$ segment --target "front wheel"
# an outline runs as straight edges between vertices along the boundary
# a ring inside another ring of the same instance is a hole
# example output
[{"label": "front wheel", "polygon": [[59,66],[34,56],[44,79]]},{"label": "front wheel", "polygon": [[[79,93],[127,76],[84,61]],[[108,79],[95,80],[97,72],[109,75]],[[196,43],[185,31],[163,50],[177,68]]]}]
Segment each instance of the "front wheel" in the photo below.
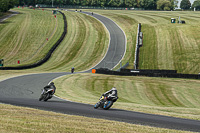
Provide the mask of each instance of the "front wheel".
[{"label": "front wheel", "polygon": [[43,100],[45,96],[43,95],[45,94],[41,94],[40,99],[39,97],[39,101]]},{"label": "front wheel", "polygon": [[96,109],[100,106],[100,102],[99,102],[94,105],[94,109]]},{"label": "front wheel", "polygon": [[40,102],[43,98],[43,95],[41,95],[39,99]]},{"label": "front wheel", "polygon": [[44,101],[47,101],[49,99],[50,95],[51,94],[47,93],[45,99],[44,97]]}]

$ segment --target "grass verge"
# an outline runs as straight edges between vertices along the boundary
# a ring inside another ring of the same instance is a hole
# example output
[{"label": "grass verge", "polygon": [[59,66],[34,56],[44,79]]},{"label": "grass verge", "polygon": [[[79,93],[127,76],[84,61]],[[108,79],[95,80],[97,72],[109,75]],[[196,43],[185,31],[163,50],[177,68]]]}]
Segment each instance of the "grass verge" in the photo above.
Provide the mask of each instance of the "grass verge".
[{"label": "grass verge", "polygon": [[68,29],[67,34],[64,40],[63,41],[53,54],[53,55],[49,61],[42,66],[34,69],[36,70],[49,71],[70,71],[71,67],[75,67],[75,71],[79,71],[86,70],[95,66],[104,56],[108,47],[109,41],[109,37],[105,27],[97,20],[90,16],[83,14],[75,12],[66,12],[67,11],[64,12],[67,18]]},{"label": "grass verge", "polygon": [[[114,11],[106,10],[85,10],[92,12],[100,14],[108,17],[115,21],[120,27],[124,30],[127,37],[127,52],[122,62],[123,65],[129,62],[130,66],[128,67],[133,70],[133,66],[136,38],[136,34],[138,22],[142,24],[143,39],[144,45],[140,48],[139,69],[173,69],[178,70],[179,73],[183,73],[198,74],[200,71],[200,34],[197,33],[200,31],[200,17],[198,16],[198,12],[181,12],[175,11],[171,12],[159,11],[130,11],[118,10]],[[181,19],[186,21],[186,24],[171,24],[171,18],[178,18],[180,15]]]},{"label": "grass verge", "polygon": [[91,133],[98,132],[96,133],[105,132],[109,132],[115,133],[113,132],[134,133],[164,133],[168,132],[181,133],[186,133],[188,132],[167,129],[145,126],[130,124],[122,122],[110,121],[102,119],[88,118],[89,117],[78,116],[68,115],[51,112],[34,109],[28,108],[24,108],[15,106],[0,104],[0,132],[5,132],[14,133],[18,132],[23,133],[42,133],[46,132],[53,133],[57,132],[64,133],[68,132],[73,133],[73,132],[84,133]]},{"label": "grass verge", "polygon": [[155,114],[166,115],[170,116],[200,120],[200,96],[198,95],[200,92],[199,85],[200,81],[198,80],[173,79],[161,78],[140,77],[126,76],[114,76],[110,75],[90,74],[74,74],[59,78],[54,81],[57,87],[56,95],[62,98],[73,101],[92,104],[96,103],[101,95],[102,94],[110,89],[114,86],[117,88],[119,97],[118,101],[114,104],[113,108],[125,109],[126,110],[136,111]]},{"label": "grass verge", "polygon": [[[35,10],[27,9],[14,9],[14,11],[16,11],[20,12],[19,14],[8,19],[4,22],[5,23],[0,24],[0,58],[4,59],[4,66],[14,66],[28,64],[35,62],[41,59],[49,50],[61,35],[63,28],[63,23],[62,16],[61,14],[57,15],[57,19],[54,18],[50,11]],[[18,60],[20,60],[20,64],[16,64]],[[49,39],[48,41],[45,39]]]}]

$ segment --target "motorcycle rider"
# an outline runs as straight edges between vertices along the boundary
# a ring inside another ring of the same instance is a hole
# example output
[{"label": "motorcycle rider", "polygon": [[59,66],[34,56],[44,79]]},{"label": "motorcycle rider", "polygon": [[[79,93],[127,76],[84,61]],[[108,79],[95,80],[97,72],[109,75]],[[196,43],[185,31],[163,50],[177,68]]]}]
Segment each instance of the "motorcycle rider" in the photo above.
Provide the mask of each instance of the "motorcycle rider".
[{"label": "motorcycle rider", "polygon": [[71,73],[74,73],[75,68],[73,66],[71,69]]},{"label": "motorcycle rider", "polygon": [[113,100],[111,101],[116,102],[118,98],[117,90],[116,87],[113,87],[113,88],[103,94],[103,96],[104,96],[108,95],[107,99],[109,100]]},{"label": "motorcycle rider", "polygon": [[45,100],[51,99],[56,90],[56,88],[54,84],[54,82],[51,82],[49,85],[45,86],[43,90],[39,99],[40,102],[44,97],[44,95],[49,89],[53,89],[53,91],[52,95],[49,96],[48,99]]}]

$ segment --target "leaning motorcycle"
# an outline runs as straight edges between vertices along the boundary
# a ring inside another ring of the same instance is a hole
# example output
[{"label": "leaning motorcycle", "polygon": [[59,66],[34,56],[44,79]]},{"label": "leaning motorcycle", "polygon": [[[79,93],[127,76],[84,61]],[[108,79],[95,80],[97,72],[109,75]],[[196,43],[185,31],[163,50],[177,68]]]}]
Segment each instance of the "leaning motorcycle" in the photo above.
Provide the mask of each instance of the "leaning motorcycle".
[{"label": "leaning motorcycle", "polygon": [[40,102],[41,100],[48,101],[46,100],[51,99],[54,93],[54,89],[48,89],[47,92],[44,88],[43,91],[39,99]]},{"label": "leaning motorcycle", "polygon": [[74,68],[75,67],[71,68],[71,73],[74,73]]},{"label": "leaning motorcycle", "polygon": [[99,108],[99,107],[104,109],[107,110],[110,108],[117,99],[116,97],[116,99],[112,99],[112,100],[107,97],[109,96],[106,96],[102,95],[99,100],[99,102],[97,102],[94,106],[95,109]]}]

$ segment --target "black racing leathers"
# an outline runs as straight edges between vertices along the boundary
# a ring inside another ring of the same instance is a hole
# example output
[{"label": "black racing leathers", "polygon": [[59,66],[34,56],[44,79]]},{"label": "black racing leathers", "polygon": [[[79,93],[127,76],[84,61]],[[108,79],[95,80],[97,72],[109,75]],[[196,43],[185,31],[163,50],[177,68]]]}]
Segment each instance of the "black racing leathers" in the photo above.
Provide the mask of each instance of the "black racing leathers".
[{"label": "black racing leathers", "polygon": [[104,93],[103,95],[108,95],[108,100],[113,100],[113,102],[117,102],[116,101],[118,98],[117,89],[116,88],[112,88],[112,89]]},{"label": "black racing leathers", "polygon": [[53,89],[55,94],[56,88],[54,84],[51,84],[44,87],[45,92],[46,91],[50,89]]}]

